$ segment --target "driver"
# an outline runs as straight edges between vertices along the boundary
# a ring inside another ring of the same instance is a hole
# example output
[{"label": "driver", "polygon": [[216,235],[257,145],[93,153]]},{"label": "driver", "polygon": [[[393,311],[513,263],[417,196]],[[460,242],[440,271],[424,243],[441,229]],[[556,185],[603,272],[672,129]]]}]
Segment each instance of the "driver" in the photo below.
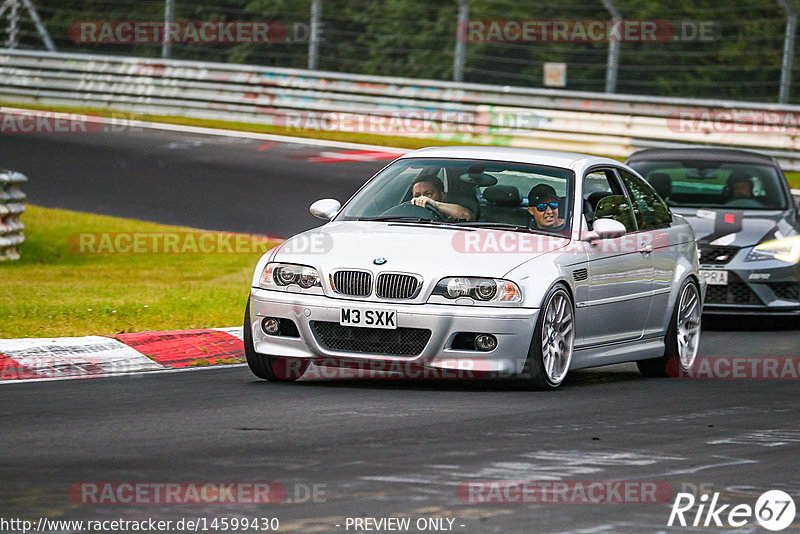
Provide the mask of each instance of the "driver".
[{"label": "driver", "polygon": [[475,221],[475,215],[472,211],[458,204],[445,202],[447,194],[444,190],[443,183],[438,177],[421,175],[412,182],[412,196],[411,203],[418,206],[423,207],[429,204],[451,219],[460,219],[468,221]]},{"label": "driver", "polygon": [[534,230],[559,230],[563,228],[565,221],[559,214],[559,201],[554,188],[545,184],[538,184],[531,189],[528,196],[529,204],[528,211],[531,216],[529,227]]},{"label": "driver", "polygon": [[735,172],[730,175],[727,182],[734,199],[747,198],[753,198],[754,185],[752,180],[745,174],[741,172]]}]

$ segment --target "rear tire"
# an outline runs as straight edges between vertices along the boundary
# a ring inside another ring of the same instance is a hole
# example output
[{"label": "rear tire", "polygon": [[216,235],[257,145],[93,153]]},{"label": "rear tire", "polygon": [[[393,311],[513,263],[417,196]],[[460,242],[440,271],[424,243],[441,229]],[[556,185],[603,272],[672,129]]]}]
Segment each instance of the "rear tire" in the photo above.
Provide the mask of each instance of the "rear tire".
[{"label": "rear tire", "polygon": [[670,324],[665,337],[665,351],[663,356],[658,358],[638,361],[637,366],[640,372],[646,377],[675,377],[690,372],[696,361],[700,335],[702,310],[700,304],[700,291],[696,282],[691,279],[687,279],[682,286],[671,317]]},{"label": "rear tire", "polygon": [[254,375],[261,379],[278,382],[290,382],[298,379],[306,372],[310,362],[288,358],[280,358],[267,356],[257,353],[254,348],[250,318],[250,304],[248,300],[244,318],[243,335],[244,351],[249,368]]},{"label": "rear tire", "polygon": [[555,285],[546,295],[538,317],[527,359],[521,377],[525,388],[533,390],[551,390],[560,386],[568,373],[574,348],[574,306],[571,296],[563,285]]}]

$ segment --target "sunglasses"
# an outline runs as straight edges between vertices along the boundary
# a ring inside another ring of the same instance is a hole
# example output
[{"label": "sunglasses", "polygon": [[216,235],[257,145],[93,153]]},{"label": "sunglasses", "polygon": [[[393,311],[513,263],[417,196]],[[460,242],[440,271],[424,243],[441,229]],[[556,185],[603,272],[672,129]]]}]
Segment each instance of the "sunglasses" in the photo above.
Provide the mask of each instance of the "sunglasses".
[{"label": "sunglasses", "polygon": [[540,212],[544,212],[546,211],[548,206],[553,210],[557,210],[559,206],[559,202],[552,202],[548,203],[540,203],[535,205],[536,209]]}]

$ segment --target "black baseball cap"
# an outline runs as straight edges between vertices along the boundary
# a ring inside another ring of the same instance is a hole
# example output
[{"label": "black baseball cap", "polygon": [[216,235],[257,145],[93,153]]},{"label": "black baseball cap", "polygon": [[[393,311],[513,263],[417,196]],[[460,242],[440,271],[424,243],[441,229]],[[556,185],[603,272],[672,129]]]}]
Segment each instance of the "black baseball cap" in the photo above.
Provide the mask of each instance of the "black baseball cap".
[{"label": "black baseball cap", "polygon": [[549,199],[558,199],[554,188],[545,184],[538,184],[531,189],[528,195],[528,205],[532,206]]}]

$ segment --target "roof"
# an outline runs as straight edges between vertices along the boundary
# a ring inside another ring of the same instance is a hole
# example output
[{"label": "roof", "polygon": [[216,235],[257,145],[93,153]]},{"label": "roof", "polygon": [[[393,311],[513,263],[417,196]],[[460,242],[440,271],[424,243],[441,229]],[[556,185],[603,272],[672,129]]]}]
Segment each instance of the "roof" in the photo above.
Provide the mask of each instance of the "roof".
[{"label": "roof", "polygon": [[630,164],[634,162],[666,160],[691,161],[707,161],[718,162],[722,160],[728,163],[734,163],[776,165],[773,158],[756,152],[738,149],[718,148],[679,148],[677,149],[647,149],[636,152],[627,159],[626,163]]},{"label": "roof", "polygon": [[580,162],[602,163],[617,165],[622,164],[618,160],[597,156],[578,153],[521,148],[474,146],[453,146],[451,147],[433,147],[416,150],[405,154],[403,158],[425,157],[430,158],[481,159],[487,160],[518,162],[565,168],[573,168]]}]

